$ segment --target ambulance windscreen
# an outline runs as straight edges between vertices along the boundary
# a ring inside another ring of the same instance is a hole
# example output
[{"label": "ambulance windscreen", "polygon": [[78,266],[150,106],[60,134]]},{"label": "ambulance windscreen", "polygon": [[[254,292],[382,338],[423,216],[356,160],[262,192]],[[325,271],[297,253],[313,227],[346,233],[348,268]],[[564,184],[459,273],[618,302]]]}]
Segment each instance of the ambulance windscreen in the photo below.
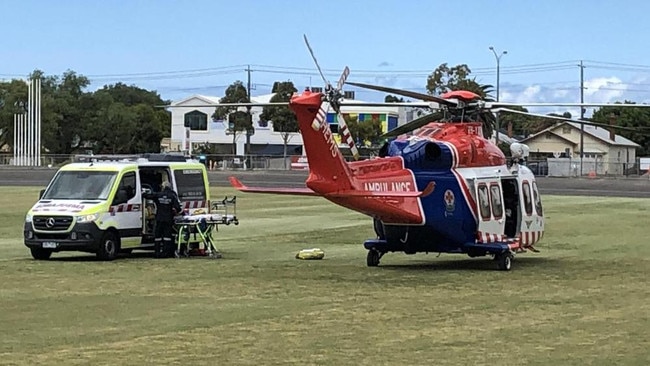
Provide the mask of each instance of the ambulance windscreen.
[{"label": "ambulance windscreen", "polygon": [[112,187],[117,175],[117,172],[81,171],[61,171],[56,176],[41,199],[62,200],[60,199],[77,200],[104,200],[108,199]]}]

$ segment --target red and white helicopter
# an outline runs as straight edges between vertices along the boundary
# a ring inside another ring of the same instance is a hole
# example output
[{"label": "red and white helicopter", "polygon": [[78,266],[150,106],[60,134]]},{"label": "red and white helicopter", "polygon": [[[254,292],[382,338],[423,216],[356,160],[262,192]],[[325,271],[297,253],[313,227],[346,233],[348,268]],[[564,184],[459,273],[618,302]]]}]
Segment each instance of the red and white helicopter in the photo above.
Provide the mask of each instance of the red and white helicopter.
[{"label": "red and white helicopter", "polygon": [[[477,94],[466,91],[453,91],[439,97],[402,90],[358,83],[348,84],[420,99],[427,102],[419,105],[445,111],[447,118],[423,125],[427,115],[412,122],[406,128],[420,127],[414,134],[400,136],[383,146],[377,158],[357,160],[358,152],[340,111],[343,87],[349,73],[347,67],[335,88],[328,83],[323,93],[305,91],[292,97],[287,106],[296,114],[309,163],[309,174],[304,188],[275,188],[246,186],[235,177],[230,177],[231,186],[244,192],[321,196],[336,204],[373,218],[376,237],[365,241],[368,266],[377,266],[386,252],[402,252],[409,254],[423,252],[467,254],[471,257],[493,255],[499,269],[510,270],[515,252],[538,251],[533,247],[543,238],[545,226],[544,210],[535,177],[525,164],[528,153],[527,145],[511,144],[511,157],[507,158],[499,148],[483,135],[483,114],[497,111],[520,113],[507,107],[521,104],[484,102]],[[356,161],[346,161],[325,119],[329,107],[338,113],[339,131]],[[595,106],[608,104],[561,104],[565,106]],[[601,124],[567,119],[571,121],[597,125]],[[404,104],[410,106],[418,106],[417,102]]]}]

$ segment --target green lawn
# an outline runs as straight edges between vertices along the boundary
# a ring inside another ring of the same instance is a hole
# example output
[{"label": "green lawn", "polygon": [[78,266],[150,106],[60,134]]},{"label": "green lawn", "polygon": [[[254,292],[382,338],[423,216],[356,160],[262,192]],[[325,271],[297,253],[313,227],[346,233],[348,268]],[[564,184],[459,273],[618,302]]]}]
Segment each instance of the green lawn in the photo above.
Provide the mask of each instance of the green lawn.
[{"label": "green lawn", "polygon": [[[548,226],[537,252],[518,255],[510,272],[497,271],[489,258],[469,258],[461,255],[387,254],[378,268],[366,268],[362,241],[373,235],[370,219],[334,205],[320,198],[238,194],[239,226],[221,226],[218,236],[223,258],[215,260],[202,258],[157,260],[143,256],[127,257],[111,262],[99,262],[86,254],[58,253],[49,261],[34,261],[21,241],[23,216],[38,195],[38,188],[0,187],[0,351],[0,364],[104,364],[271,365],[275,364],[360,365],[650,365],[650,241],[650,199],[543,196]],[[323,261],[303,261],[293,258],[301,248],[321,247],[327,255]],[[215,188],[213,196],[233,195],[232,189]]]}]

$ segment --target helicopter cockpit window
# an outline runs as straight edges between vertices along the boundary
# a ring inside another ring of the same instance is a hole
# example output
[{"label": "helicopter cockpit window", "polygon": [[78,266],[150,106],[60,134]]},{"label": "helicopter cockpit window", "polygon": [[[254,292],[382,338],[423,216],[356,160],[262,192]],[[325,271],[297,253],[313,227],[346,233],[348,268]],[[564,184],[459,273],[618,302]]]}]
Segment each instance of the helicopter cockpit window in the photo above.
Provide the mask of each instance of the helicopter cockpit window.
[{"label": "helicopter cockpit window", "polygon": [[492,184],[490,187],[490,194],[492,206],[492,212],[495,219],[500,219],[503,215],[503,207],[501,198],[501,194],[500,187],[496,184]]},{"label": "helicopter cockpit window", "polygon": [[543,216],[543,209],[542,207],[541,198],[539,194],[536,182],[533,182],[533,196],[535,204],[535,208],[538,215]]},{"label": "helicopter cockpit window", "polygon": [[527,181],[522,184],[522,190],[524,201],[524,205],[526,213],[528,216],[532,215],[532,205],[531,192],[530,185]]},{"label": "helicopter cockpit window", "polygon": [[478,191],[479,205],[481,216],[484,220],[489,220],[491,217],[491,212],[489,194],[487,185],[482,183],[478,187]]}]

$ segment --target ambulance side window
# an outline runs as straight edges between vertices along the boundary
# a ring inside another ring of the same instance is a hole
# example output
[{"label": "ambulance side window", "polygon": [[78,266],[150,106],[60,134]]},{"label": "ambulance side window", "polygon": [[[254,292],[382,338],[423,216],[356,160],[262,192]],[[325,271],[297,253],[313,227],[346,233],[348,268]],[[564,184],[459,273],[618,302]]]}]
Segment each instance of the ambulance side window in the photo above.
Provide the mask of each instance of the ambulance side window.
[{"label": "ambulance side window", "polygon": [[112,205],[116,205],[128,202],[131,198],[135,197],[136,191],[136,177],[135,172],[129,172],[124,174],[121,180]]},{"label": "ambulance side window", "polygon": [[205,201],[207,196],[204,178],[202,169],[186,169],[184,170],[174,170],[174,176],[177,187],[177,193],[181,201]]}]

